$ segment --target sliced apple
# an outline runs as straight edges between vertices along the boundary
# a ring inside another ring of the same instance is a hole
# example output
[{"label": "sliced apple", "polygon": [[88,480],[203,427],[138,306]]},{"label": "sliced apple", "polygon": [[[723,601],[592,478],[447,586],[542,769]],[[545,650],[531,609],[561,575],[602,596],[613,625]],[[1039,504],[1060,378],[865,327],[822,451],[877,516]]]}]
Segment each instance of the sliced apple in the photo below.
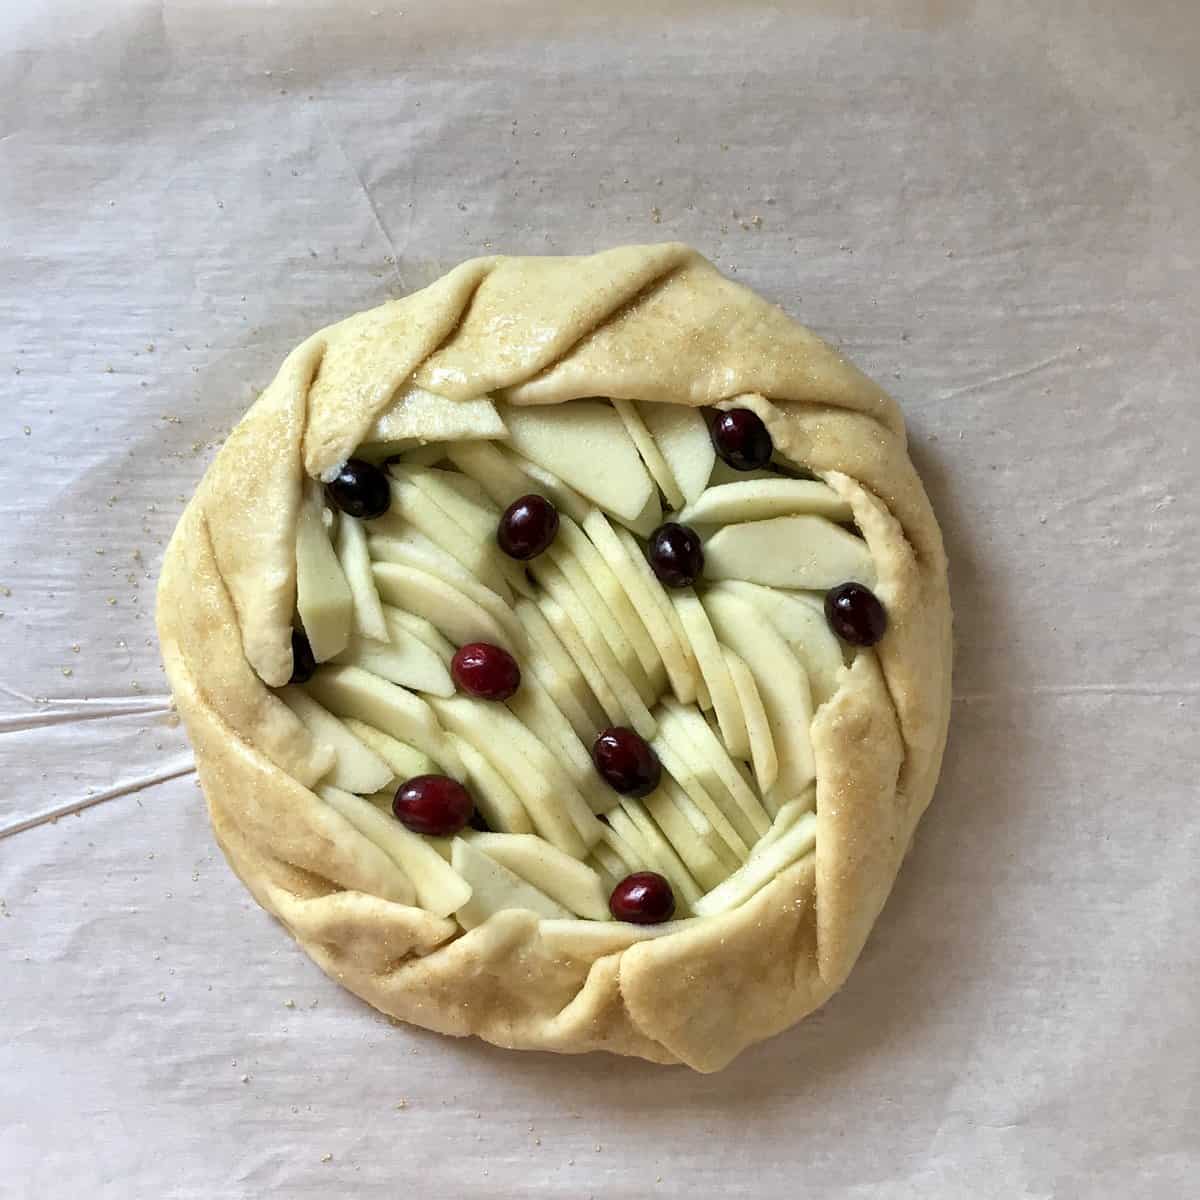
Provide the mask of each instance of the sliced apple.
[{"label": "sliced apple", "polygon": [[550,470],[521,456],[511,449],[505,448],[501,451],[525,474],[529,481],[525,491],[544,495],[553,502],[560,511],[580,522],[592,506],[591,502]]},{"label": "sliced apple", "polygon": [[784,802],[797,798],[816,776],[810,734],[812,703],[807,673],[789,645],[769,621],[764,620],[756,608],[723,584],[708,589],[703,602],[718,635],[744,661],[755,678],[769,723],[779,764],[775,785],[763,795],[764,803],[772,816]]},{"label": "sliced apple", "polygon": [[761,854],[749,860],[723,883],[694,904],[694,910],[697,916],[711,916],[732,910],[750,899],[784,870],[812,851],[816,841],[816,815],[808,813],[776,840]]},{"label": "sliced apple", "polygon": [[511,457],[502,453],[498,447],[487,442],[470,441],[447,447],[447,458],[464,475],[479,484],[498,508],[506,508],[512,501],[529,492],[529,478]]},{"label": "sliced apple", "polygon": [[[665,673],[662,659],[643,619],[635,608],[613,569],[578,524],[568,517],[561,519],[556,545],[564,552],[569,552],[578,562],[599,593],[605,605],[629,640],[656,694],[661,688]],[[595,517],[602,521],[604,515],[593,509]]]},{"label": "sliced apple", "polygon": [[741,580],[782,588],[827,589],[852,580],[873,588],[876,577],[874,564],[865,542],[826,518],[809,515],[791,515],[724,526],[705,543],[705,578],[711,580]]},{"label": "sliced apple", "polygon": [[[456,778],[461,776],[461,764],[447,742],[428,702],[405,689],[357,667],[349,666],[327,666],[320,669],[306,687],[315,699],[337,715],[356,718],[415,748],[446,767]],[[365,790],[376,791],[378,786]]]},{"label": "sliced apple", "polygon": [[736,870],[747,855],[739,856],[713,825],[683,787],[675,779],[669,778],[664,780],[659,790],[666,793],[700,836],[721,865],[726,875]]},{"label": "sliced apple", "polygon": [[608,907],[608,894],[598,873],[584,863],[564,854],[536,836],[464,831],[461,838],[544,893],[574,914],[591,920],[606,921],[612,919]]},{"label": "sliced apple", "polygon": [[446,445],[441,442],[426,443],[415,437],[390,441],[364,443],[356,449],[355,456],[378,465],[387,465],[388,459],[400,459],[407,465],[429,466],[445,460],[446,454]]},{"label": "sliced apple", "polygon": [[[584,523],[584,529],[593,547],[606,564],[612,577],[624,591],[630,606],[645,630],[676,696],[686,703],[692,703],[696,694],[694,665],[679,643],[667,613],[671,606],[664,593],[659,600],[651,586],[651,581],[661,594],[662,588],[634,543],[642,570],[601,512],[593,509]],[[651,677],[653,682],[658,675],[655,671]]]},{"label": "sliced apple", "polygon": [[725,842],[738,862],[744,861],[749,852],[749,847],[699,779],[697,772],[690,762],[679,753],[672,743],[660,734],[651,743],[665,771],[684,791]]},{"label": "sliced apple", "polygon": [[751,850],[751,858],[759,856],[795,825],[807,813],[813,811],[815,804],[815,784],[808,789],[803,797],[788,802],[781,807],[774,820],[770,829]]},{"label": "sliced apple", "polygon": [[666,790],[661,787],[643,800],[646,810],[675,850],[701,888],[707,891],[719,885],[730,873]]},{"label": "sliced apple", "polygon": [[523,644],[521,631],[511,612],[511,599],[506,599],[465,570],[461,564],[411,528],[396,536],[372,536],[368,543],[375,563],[390,563],[414,569],[436,577],[449,587],[462,594],[485,611],[496,624],[507,631],[511,640],[519,646]]},{"label": "sliced apple", "polygon": [[552,609],[543,601],[541,607],[556,632],[580,667],[605,710],[609,711],[609,704],[590,673],[594,668],[601,675],[605,692],[614,697],[626,716],[624,723],[630,724],[643,738],[650,738],[653,734],[656,724],[637,689],[631,682],[590,614],[556,565],[536,558],[531,564],[531,570],[554,603],[565,613],[588,652],[586,660],[578,655]]},{"label": "sliced apple", "polygon": [[427,619],[457,646],[476,641],[493,643],[518,654],[520,643],[492,615],[464,592],[427,572],[392,562],[375,562],[373,572],[381,595],[389,604]]},{"label": "sliced apple", "polygon": [[744,718],[719,644],[704,608],[691,589],[678,589],[673,591],[670,598],[678,614],[710,694],[725,745],[730,754],[740,758],[749,756],[749,740]]},{"label": "sliced apple", "polygon": [[655,831],[656,836],[648,835],[640,823],[634,821],[627,807],[629,803],[637,805],[636,801],[630,802],[622,801],[621,805],[611,811],[608,816],[611,828],[634,853],[641,864],[637,869],[654,871],[664,876],[670,884],[675,895],[678,910],[689,905],[702,894],[681,861],[651,821],[646,821],[647,827]]},{"label": "sliced apple", "polygon": [[574,857],[582,859],[602,828],[565,772],[541,743],[506,709],[498,705],[457,697],[452,699],[432,701],[438,716],[445,727],[469,743],[492,764],[519,797],[537,831],[542,837]]},{"label": "sliced apple", "polygon": [[606,882],[612,888],[629,873],[629,868],[621,857],[605,840],[601,840],[593,847],[590,862],[593,867],[607,877]]},{"label": "sliced apple", "polygon": [[661,865],[667,878],[682,887],[682,893],[690,905],[702,892],[687,867],[669,841],[648,814],[643,801],[639,799],[622,799],[620,808],[632,821],[643,841]]},{"label": "sliced apple", "polygon": [[759,690],[752,674],[744,661],[726,646],[723,652],[745,721],[750,745],[750,755],[758,788],[763,794],[774,785],[778,770],[778,762],[769,723]]},{"label": "sliced apple", "polygon": [[385,622],[388,626],[390,639],[403,640],[403,633],[410,634],[431,650],[447,669],[457,648],[430,622],[426,619],[385,604],[384,609]]},{"label": "sliced apple", "polygon": [[715,463],[715,453],[704,417],[697,409],[679,404],[638,401],[639,412],[687,502],[694,502],[708,485]]},{"label": "sliced apple", "polygon": [[632,531],[644,539],[648,539],[656,528],[663,522],[663,512],[658,492],[654,490],[646,503],[634,519],[622,522]]},{"label": "sliced apple", "polygon": [[609,686],[607,681],[578,632],[573,622],[551,596],[543,594],[537,598],[537,605],[557,638],[586,681],[590,690],[605,713],[607,720],[601,724],[630,724],[629,719],[621,702]]},{"label": "sliced apple", "polygon": [[722,585],[753,604],[775,627],[788,642],[804,666],[809,677],[814,704],[819,707],[838,690],[844,670],[844,661],[841,646],[830,628],[823,609],[823,598],[799,592],[787,592],[740,581],[729,581]]},{"label": "sliced apple", "polygon": [[[449,696],[455,693],[453,682],[443,663],[432,650],[412,634],[401,628],[393,632],[387,641],[376,641],[359,637],[352,637],[349,646],[332,660],[339,665],[358,666],[394,683],[439,696]],[[385,633],[390,632],[384,624]],[[396,638],[397,631],[402,637]]]},{"label": "sliced apple", "polygon": [[305,484],[298,519],[296,539],[296,566],[297,612],[317,662],[327,661],[346,647],[352,631],[354,618],[354,602],[352,593],[330,539],[324,517],[324,509],[319,486],[309,479]]},{"label": "sliced apple", "polygon": [[490,917],[500,912],[514,909],[531,911],[541,918],[569,919],[572,913],[542,891],[519,877],[509,869],[462,838],[455,838],[452,847],[452,867],[472,888],[471,898],[457,912],[457,919],[465,929],[470,930],[482,924]]},{"label": "sliced apple", "polygon": [[467,741],[453,734],[446,734],[447,739],[453,746],[465,767],[464,782],[468,787],[476,806],[490,828],[504,833],[527,834],[534,832],[534,826],[520,798],[494,766]]},{"label": "sliced apple", "polygon": [[678,521],[689,524],[725,525],[758,521],[774,517],[798,514],[819,515],[836,522],[852,520],[852,511],[849,504],[824,482],[775,476],[768,479],[742,480],[710,488],[680,512]]},{"label": "sliced apple", "polygon": [[738,811],[741,819],[730,818],[749,843],[763,835],[770,826],[770,820],[759,799],[738,770],[720,740],[713,733],[709,725],[694,708],[682,706],[669,698],[664,704],[664,710],[660,723],[668,722],[679,728],[682,736],[690,741],[701,759],[708,763]]},{"label": "sliced apple", "polygon": [[595,401],[575,401],[570,404],[530,407],[502,406],[501,417],[509,431],[511,447],[524,457],[561,477],[564,482],[623,520],[636,520],[654,493],[653,484],[619,416],[610,405]]},{"label": "sliced apple", "polygon": [[412,906],[416,901],[416,890],[403,865],[389,849],[389,825],[395,825],[368,801],[359,796],[328,785],[318,785],[316,795],[367,841],[354,847],[355,856],[363,865],[373,867],[385,882],[380,894],[382,898],[401,905]]},{"label": "sliced apple", "polygon": [[[341,718],[347,728],[391,768],[397,780],[403,781],[425,774],[436,773],[438,769],[433,759],[409,744],[402,742],[356,718]],[[388,805],[394,793],[388,792]]]},{"label": "sliced apple", "polygon": [[685,503],[685,497],[668,464],[643,420],[639,411],[633,402],[614,398],[612,404],[639,453],[652,478],[667,500],[672,509],[680,509]]},{"label": "sliced apple", "polygon": [[388,637],[384,623],[381,604],[371,571],[371,558],[368,550],[366,533],[361,522],[343,513],[338,522],[336,538],[336,550],[343,573],[352,595],[354,612],[354,625],[359,635],[382,642]]},{"label": "sliced apple", "polygon": [[462,529],[491,545],[494,540],[499,510],[479,485],[461,473],[434,468],[396,464],[390,470],[392,480],[410,480],[452,518]]},{"label": "sliced apple", "polygon": [[531,651],[529,658],[531,667],[549,691],[584,743],[589,744],[597,732],[609,723],[580,669],[567,651],[542,612],[532,600],[520,599],[515,606],[515,613],[525,632]]},{"label": "sliced apple", "polygon": [[504,438],[506,431],[494,405],[488,397],[482,396],[467,400],[452,400],[411,384],[401,388],[371,427],[368,436],[371,441],[386,442],[409,438],[437,441]]},{"label": "sliced apple", "polygon": [[335,754],[334,765],[325,780],[334,786],[352,792],[367,794],[386,788],[394,780],[390,766],[360,740],[335,716],[298,686],[289,685],[275,693],[293,712],[317,742],[330,746]]}]

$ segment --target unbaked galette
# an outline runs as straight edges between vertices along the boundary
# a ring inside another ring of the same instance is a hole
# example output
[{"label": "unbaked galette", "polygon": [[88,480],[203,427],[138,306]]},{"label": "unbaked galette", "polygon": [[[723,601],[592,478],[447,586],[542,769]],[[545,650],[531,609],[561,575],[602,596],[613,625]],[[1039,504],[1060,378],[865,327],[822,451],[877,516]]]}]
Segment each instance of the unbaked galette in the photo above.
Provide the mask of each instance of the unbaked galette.
[{"label": "unbaked galette", "polygon": [[164,562],[157,613],[165,661],[221,847],[248,888],[329,974],[382,1011],[429,1028],[513,1047],[575,1052],[602,1049],[710,1071],[819,1006],[844,980],[883,904],[937,777],[949,711],[950,615],[941,537],[909,458],[896,404],[833,349],[684,246],[622,247],[587,258],[489,258],[467,262],[427,289],[324,329],[299,346],[231,435],[183,515]]}]

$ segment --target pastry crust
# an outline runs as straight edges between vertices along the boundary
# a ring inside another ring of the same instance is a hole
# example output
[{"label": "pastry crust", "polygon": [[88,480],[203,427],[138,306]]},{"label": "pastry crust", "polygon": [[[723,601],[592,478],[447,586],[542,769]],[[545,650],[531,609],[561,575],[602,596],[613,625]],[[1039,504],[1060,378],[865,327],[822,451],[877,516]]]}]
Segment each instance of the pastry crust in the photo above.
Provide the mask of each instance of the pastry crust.
[{"label": "pastry crust", "polygon": [[[714,1072],[748,1045],[787,1027],[824,1002],[845,980],[884,902],[937,779],[949,715],[950,611],[941,534],[906,451],[903,421],[893,400],[829,346],[683,245],[620,248],[585,258],[484,258],[465,263],[428,288],[317,332],[288,356],[277,377],[232,433],[185,511],[167,551],[159,585],[157,618],[164,659],[179,711],[187,724],[217,840],[242,881],[326,972],[381,1011],[439,1032],[479,1036],[501,1046],[575,1053],[600,1049]],[[450,406],[486,393],[514,404],[556,404],[593,396],[753,408],[764,418],[779,453],[817,473],[850,504],[876,564],[889,631],[875,650],[859,652],[836,694],[818,710],[811,730],[818,782],[816,850],[730,913],[652,927],[540,920],[531,912],[503,911],[471,931],[389,897],[388,870],[377,847],[310,790],[331,760],[272,689],[290,678],[296,528],[303,480],[334,471],[403,400],[409,383],[438,392]]]}]

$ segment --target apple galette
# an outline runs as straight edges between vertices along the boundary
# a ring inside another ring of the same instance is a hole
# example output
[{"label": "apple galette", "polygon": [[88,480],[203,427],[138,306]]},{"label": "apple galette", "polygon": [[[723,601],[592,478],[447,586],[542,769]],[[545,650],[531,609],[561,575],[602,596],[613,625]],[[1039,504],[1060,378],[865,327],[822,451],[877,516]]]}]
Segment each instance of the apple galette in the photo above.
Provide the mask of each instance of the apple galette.
[{"label": "apple galette", "polygon": [[844,980],[883,904],[937,777],[949,711],[950,615],[941,535],[906,452],[902,417],[888,396],[826,344],[684,246],[627,247],[584,258],[490,258],[467,262],[427,289],[324,329],[298,347],[225,444],[183,515],[164,562],[157,612],[163,653],[221,847],[248,888],[329,974],[383,1012],[428,1028],[514,1047],[574,1052],[602,1049],[710,1071],[819,1006]]}]

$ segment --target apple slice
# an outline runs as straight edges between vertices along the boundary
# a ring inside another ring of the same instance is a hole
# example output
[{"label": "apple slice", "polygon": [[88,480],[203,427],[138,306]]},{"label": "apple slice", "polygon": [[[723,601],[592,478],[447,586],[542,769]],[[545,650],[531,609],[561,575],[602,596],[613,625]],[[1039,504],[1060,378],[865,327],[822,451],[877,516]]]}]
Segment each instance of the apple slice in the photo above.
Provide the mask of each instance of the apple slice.
[{"label": "apple slice", "polygon": [[380,617],[386,634],[391,634],[387,641],[374,641],[353,636],[346,649],[334,658],[333,662],[339,665],[358,666],[394,683],[419,691],[445,697],[455,694],[454,684],[444,664],[434,652],[414,635],[401,628],[390,630],[384,621],[381,608]]},{"label": "apple slice", "polygon": [[660,734],[650,743],[662,763],[664,770],[684,791],[725,842],[739,864],[748,857],[749,847],[704,786],[692,764],[678,752],[673,743]]},{"label": "apple slice", "polygon": [[385,622],[388,626],[390,640],[402,641],[404,634],[410,634],[431,650],[442,664],[448,668],[452,660],[456,647],[434,626],[426,619],[385,604],[384,609]]},{"label": "apple slice", "polygon": [[786,592],[740,581],[728,581],[722,586],[753,604],[775,627],[788,642],[805,668],[809,677],[814,704],[817,708],[837,691],[845,669],[842,648],[829,626],[823,610],[823,598],[797,592]]},{"label": "apple slice", "polygon": [[432,839],[425,839],[411,832],[394,819],[386,815],[368,801],[334,788],[321,787],[319,795],[372,841],[404,872],[411,884],[419,907],[443,918],[455,912],[471,898],[471,887],[463,877],[450,866],[431,843]]},{"label": "apple slice", "polygon": [[501,417],[509,431],[511,447],[522,456],[559,476],[564,482],[626,522],[637,518],[654,492],[653,485],[631,438],[611,404],[595,401],[575,401],[569,404],[530,407],[502,406]]},{"label": "apple slice", "polygon": [[386,442],[416,437],[425,441],[448,441],[464,439],[506,438],[506,431],[494,404],[486,395],[467,400],[451,400],[409,383],[396,393],[388,407],[377,417],[368,434],[369,441]]},{"label": "apple slice", "polygon": [[315,741],[332,747],[335,755],[334,765],[326,777],[332,785],[348,791],[367,794],[383,789],[393,782],[393,773],[389,765],[360,740],[336,717],[298,686],[288,685],[276,693],[307,729]]},{"label": "apple slice", "polygon": [[521,631],[511,612],[511,597],[507,600],[468,572],[461,564],[415,530],[408,529],[397,536],[372,536],[368,543],[375,561],[410,567],[434,576],[467,597],[487,612],[496,623],[506,630],[514,643],[521,644]]},{"label": "apple slice", "polygon": [[742,758],[749,756],[749,740],[744,718],[722,651],[705,609],[690,588],[674,590],[670,597],[686,633],[711,697],[724,742],[730,754]]},{"label": "apple slice", "polygon": [[824,590],[852,580],[873,588],[876,578],[874,564],[865,542],[822,516],[792,515],[724,526],[705,543],[705,578],[709,580],[743,580],[775,587]]},{"label": "apple slice", "polygon": [[520,599],[515,606],[515,613],[523,628],[530,646],[529,664],[571,722],[581,740],[588,746],[598,732],[610,723],[576,663],[564,647],[540,609],[530,600]]},{"label": "apple slice", "polygon": [[736,870],[747,855],[739,857],[692,799],[685,789],[675,779],[666,779],[661,787],[687,819],[719,862],[726,875]]},{"label": "apple slice", "polygon": [[707,891],[719,885],[730,873],[666,790],[661,787],[643,799],[646,810],[675,850],[701,888]]},{"label": "apple slice", "polygon": [[784,802],[797,798],[816,776],[810,734],[812,703],[807,673],[791,648],[770,622],[763,619],[756,608],[723,584],[708,589],[703,602],[718,635],[746,664],[755,678],[767,716],[778,761],[777,777],[774,786],[763,796],[768,812],[774,815]]},{"label": "apple slice", "polygon": [[533,833],[534,826],[520,798],[494,766],[467,741],[452,734],[447,734],[447,739],[453,746],[465,767],[464,782],[468,783],[471,794],[477,808],[492,829],[507,833],[518,834]]},{"label": "apple slice", "polygon": [[580,522],[592,506],[590,501],[548,469],[523,457],[507,447],[501,451],[527,476],[529,482],[525,490],[542,494],[552,501],[558,510]]},{"label": "apple slice", "polygon": [[672,509],[680,509],[685,503],[685,497],[670,468],[633,402],[614,398],[612,404],[639,453],[652,478],[667,500]]},{"label": "apple slice", "polygon": [[779,472],[766,468],[744,471],[740,471],[717,459],[712,470],[708,486],[715,487],[731,483],[755,480],[767,480],[785,478]]},{"label": "apple slice", "polygon": [[570,918],[572,914],[544,893],[459,836],[453,840],[451,861],[454,869],[472,888],[471,898],[456,913],[458,921],[467,930],[474,929],[499,912],[516,909],[531,911],[541,918]]},{"label": "apple slice", "polygon": [[810,812],[776,840],[761,854],[749,860],[722,884],[694,904],[694,910],[697,916],[711,916],[732,910],[750,899],[784,870],[813,850],[816,838],[816,816]]},{"label": "apple slice", "polygon": [[778,770],[778,761],[767,715],[754,677],[743,660],[727,647],[722,649],[746,724],[754,773],[760,792],[764,793],[774,785]]},{"label": "apple slice", "polygon": [[776,476],[770,479],[742,480],[710,488],[680,512],[678,519],[681,523],[723,525],[760,521],[764,519],[795,514],[819,515],[836,522],[853,520],[852,508],[833,489],[823,482]]},{"label": "apple slice", "polygon": [[598,839],[601,827],[567,774],[545,747],[506,709],[499,705],[457,697],[452,699],[432,701],[439,719],[451,731],[468,742],[493,765],[519,797],[540,835],[572,856],[583,859],[591,843]]},{"label": "apple slice", "polygon": [[656,528],[663,522],[663,512],[658,492],[654,490],[649,499],[634,519],[622,522],[633,532],[644,539],[648,539]]},{"label": "apple slice", "polygon": [[[433,759],[416,748],[398,740],[356,718],[341,718],[347,728],[391,768],[397,780],[402,782],[420,775],[435,773],[438,769]],[[389,809],[394,794],[387,792]]]},{"label": "apple slice", "polygon": [[389,459],[400,459],[407,465],[431,466],[444,460],[446,456],[446,444],[441,442],[426,443],[416,438],[364,443],[356,449],[355,456],[381,466],[386,466]]},{"label": "apple slice", "polygon": [[784,834],[788,832],[805,814],[815,810],[815,784],[808,789],[803,797],[788,802],[781,807],[773,822],[770,830],[751,850],[751,858],[761,855]]},{"label": "apple slice", "polygon": [[629,724],[630,720],[621,702],[613,691],[567,614],[549,595],[541,594],[536,603],[557,638],[584,678],[589,688],[604,712],[606,719],[600,726]]},{"label": "apple slice", "polygon": [[391,479],[392,504],[388,514],[372,522],[371,534],[402,539],[408,527],[414,528],[460,564],[468,574],[496,592],[506,601],[511,599],[507,583],[498,566],[494,538],[483,541],[465,529],[444,509],[410,479],[402,474],[400,478]]},{"label": "apple slice", "polygon": [[536,836],[464,831],[462,839],[541,891],[574,914],[591,920],[606,921],[612,919],[608,907],[608,894],[598,874],[584,863],[564,854]]},{"label": "apple slice", "polygon": [[[644,621],[635,608],[610,565],[576,523],[568,517],[560,519],[560,530],[556,544],[562,552],[571,554],[594,585],[605,605],[627,637],[656,694],[661,690],[665,673],[662,659]],[[605,517],[597,510],[591,511],[603,523]]]},{"label": "apple slice", "polygon": [[[306,687],[315,699],[337,715],[354,717],[417,749],[445,767],[456,777],[462,777],[461,764],[448,744],[429,704],[404,688],[389,682],[360,668],[351,666],[327,666],[320,669]],[[366,791],[378,791],[381,784]]]},{"label": "apple slice", "polygon": [[523,678],[520,688],[506,703],[510,712],[541,740],[543,745],[552,752],[587,802],[593,813],[603,812],[613,805],[613,795],[596,770],[589,752],[566,719],[537,679]]},{"label": "apple slice", "polygon": [[[378,893],[383,899],[409,907],[416,903],[416,891],[403,865],[389,850],[387,824],[393,824],[368,801],[357,795],[326,785],[316,787],[316,795],[350,827],[351,835],[358,844],[353,846],[355,857],[363,865],[373,868],[383,885]],[[360,835],[365,842],[359,840],[353,835]]]},{"label": "apple slice", "polygon": [[354,612],[353,596],[329,537],[324,518],[324,507],[318,485],[309,479],[305,484],[299,512],[296,539],[296,568],[297,612],[317,662],[327,661],[345,648],[353,628]]},{"label": "apple slice", "polygon": [[703,718],[694,708],[682,706],[669,698],[664,704],[664,711],[660,723],[670,723],[679,729],[682,737],[694,746],[700,758],[708,763],[719,780],[721,788],[729,795],[740,815],[740,820],[731,815],[731,820],[750,844],[762,836],[770,827],[770,819],[758,798],[739,772],[720,741]]},{"label": "apple slice", "polygon": [[436,627],[457,646],[471,642],[482,641],[498,645],[512,653],[519,653],[520,642],[486,610],[464,592],[427,572],[392,562],[375,562],[373,571],[381,596],[390,604],[424,618]]},{"label": "apple slice", "polygon": [[[638,549],[637,556],[644,570],[639,569],[637,561],[630,558],[628,550],[600,511],[593,509],[584,523],[584,529],[593,547],[606,564],[612,577],[624,591],[630,606],[643,626],[676,696],[686,703],[691,703],[696,696],[694,667],[680,645],[666,611],[670,606],[665,594],[658,598],[647,579],[651,580],[661,594],[662,588]],[[650,676],[654,683],[656,672]]]},{"label": "apple slice", "polygon": [[[576,595],[562,572],[554,564],[535,558],[531,563],[532,572],[554,602],[566,615],[586,647],[591,665],[597,668],[611,695],[615,696],[630,725],[644,738],[652,737],[656,724],[637,689],[627,676],[591,615]],[[609,712],[609,705],[597,689],[597,684],[589,674],[589,664],[578,657],[549,607],[542,603],[543,612],[580,667],[605,709]]]},{"label": "apple slice", "polygon": [[381,604],[371,571],[371,560],[367,545],[367,537],[361,522],[345,514],[341,514],[337,527],[336,550],[344,576],[352,594],[354,614],[354,625],[360,636],[382,642],[387,641],[387,631],[384,624]]},{"label": "apple slice", "polygon": [[[621,804],[609,813],[608,818],[611,828],[634,852],[642,865],[637,869],[654,871],[664,876],[670,883],[679,909],[689,905],[703,894],[677,855],[651,821],[647,818],[638,801],[622,800]],[[635,819],[634,812],[639,813],[639,819]]]},{"label": "apple slice", "polygon": [[656,445],[688,503],[694,503],[708,485],[716,458],[707,425],[702,414],[696,408],[670,403],[640,401],[637,408]]}]

